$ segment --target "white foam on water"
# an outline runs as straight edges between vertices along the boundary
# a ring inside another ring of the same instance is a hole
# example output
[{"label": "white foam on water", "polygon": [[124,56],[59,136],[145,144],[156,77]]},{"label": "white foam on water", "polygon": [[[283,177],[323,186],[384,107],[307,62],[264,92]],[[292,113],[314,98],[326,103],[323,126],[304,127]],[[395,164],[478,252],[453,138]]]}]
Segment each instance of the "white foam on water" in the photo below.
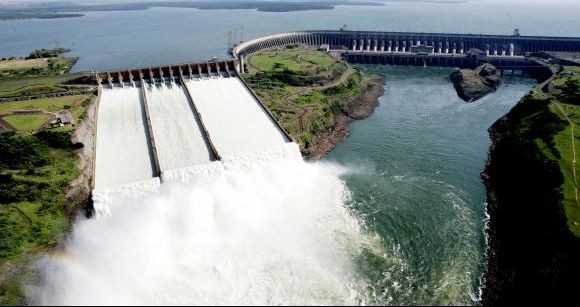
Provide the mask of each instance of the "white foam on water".
[{"label": "white foam on water", "polygon": [[296,144],[289,144],[260,153],[227,158],[222,167],[214,169],[215,173],[188,177],[188,183],[164,182],[156,193],[134,199],[121,198],[117,205],[107,207],[107,212],[94,219],[78,222],[61,255],[48,256],[39,261],[40,275],[39,283],[29,286],[28,297],[31,303],[57,305],[89,304],[119,305],[156,304],[187,305],[240,305],[364,304],[365,281],[358,275],[353,258],[374,239],[365,234],[359,221],[351,215],[346,204],[351,196],[339,176],[347,170],[337,165],[326,163],[307,163],[302,161]]},{"label": "white foam on water", "polygon": [[102,189],[95,189],[92,193],[93,206],[95,211],[96,218],[100,218],[111,215],[112,207],[120,204],[126,201],[138,199],[145,196],[153,194],[158,192],[161,184],[160,179],[156,177],[150,179],[123,185]]},{"label": "white foam on water", "polygon": [[153,177],[153,170],[149,152],[141,93],[141,89],[136,87],[123,87],[125,88],[103,89],[99,105],[98,115],[96,149],[95,187],[99,189],[126,184],[148,179]]}]

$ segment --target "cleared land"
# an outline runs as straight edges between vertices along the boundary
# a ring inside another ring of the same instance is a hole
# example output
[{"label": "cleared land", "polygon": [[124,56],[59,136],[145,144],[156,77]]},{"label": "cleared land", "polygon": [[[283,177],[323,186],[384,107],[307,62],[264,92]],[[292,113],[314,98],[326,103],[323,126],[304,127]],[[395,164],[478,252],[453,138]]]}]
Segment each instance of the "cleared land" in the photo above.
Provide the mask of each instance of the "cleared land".
[{"label": "cleared land", "polygon": [[[86,77],[88,74],[67,74],[78,60],[77,58],[57,57],[43,58],[24,60],[14,60],[0,61],[0,98],[5,97],[11,97],[28,96],[58,92],[65,92],[69,90],[88,89],[87,85],[68,84],[74,79]],[[39,53],[34,56],[41,56]],[[42,51],[35,51],[37,53]]]},{"label": "cleared land", "polygon": [[40,59],[18,60],[14,60],[0,61],[0,70],[13,69],[31,68],[36,67],[46,67],[48,63],[48,58],[43,58],[45,59]]},{"label": "cleared land", "polygon": [[57,92],[64,92],[70,89],[86,89],[86,86],[70,85],[65,84],[65,83],[85,75],[79,74],[73,75],[61,75],[37,77],[24,77],[17,79],[0,79],[0,97],[8,97],[27,96]]},{"label": "cleared land", "polygon": [[6,103],[0,103],[0,114],[7,114],[19,110],[44,110],[50,112],[54,112],[62,110],[69,110],[73,116],[74,122],[77,122],[83,119],[86,114],[86,109],[92,97],[89,95],[81,95],[77,96],[68,96],[53,98],[39,99]]},{"label": "cleared land", "polygon": [[44,114],[35,114],[33,115],[11,115],[3,117],[3,120],[8,123],[16,129],[22,131],[27,131],[36,130],[40,128],[50,119],[50,115]]},{"label": "cleared land", "polygon": [[[14,111],[29,110],[43,110],[49,112],[55,112],[63,110],[67,110],[70,111],[73,117],[73,124],[78,123],[86,117],[87,107],[91,101],[92,97],[91,95],[80,95],[78,96],[68,96],[52,98],[27,100],[14,102],[0,103],[0,114],[10,114]],[[8,116],[3,117],[4,120],[18,130],[25,131],[35,130],[40,128],[39,119],[32,117],[22,117],[22,115],[12,115],[17,117],[16,119],[18,127],[13,125],[9,120],[5,120]],[[63,131],[70,131],[74,130],[74,126],[69,125],[52,129],[50,130]]]},{"label": "cleared land", "polygon": [[306,50],[296,47],[296,48],[277,51],[260,53],[252,56],[251,63],[258,71],[268,71],[281,72],[286,70],[302,74],[317,74],[322,72],[329,71],[336,62],[336,60],[324,53],[312,50]]},{"label": "cleared land", "polygon": [[59,75],[67,73],[77,61],[77,58],[55,57],[50,58],[45,58],[22,60],[16,60],[0,61],[0,78],[10,79],[11,78],[18,78],[28,76]]}]

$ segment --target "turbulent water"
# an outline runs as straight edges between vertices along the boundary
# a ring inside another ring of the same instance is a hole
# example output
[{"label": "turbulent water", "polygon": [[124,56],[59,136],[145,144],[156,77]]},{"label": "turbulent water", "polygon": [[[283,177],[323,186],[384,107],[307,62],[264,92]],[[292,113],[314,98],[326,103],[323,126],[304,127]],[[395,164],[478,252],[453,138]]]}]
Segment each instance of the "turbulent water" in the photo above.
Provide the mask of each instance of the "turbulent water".
[{"label": "turbulent water", "polygon": [[280,151],[285,153],[274,159],[267,153],[257,155],[268,159],[249,161],[239,157],[230,158],[218,174],[191,176],[188,183],[163,184],[154,194],[138,199],[94,204],[102,215],[94,219],[78,223],[62,254],[45,258],[39,264],[42,274],[42,281],[29,289],[33,303],[62,305],[79,304],[221,304],[359,304],[369,300],[365,278],[358,271],[354,259],[364,251],[382,255],[376,237],[365,233],[357,219],[351,215],[346,205],[350,199],[348,191],[339,176],[348,170],[333,164],[325,163],[309,164],[302,161],[297,146],[290,144]]},{"label": "turbulent water", "polygon": [[534,80],[517,77],[506,78],[498,91],[474,103],[466,104],[458,98],[448,78],[451,69],[431,68],[363,66],[363,69],[382,74],[386,81],[386,92],[372,117],[352,124],[349,139],[329,154],[328,160],[339,162],[356,172],[342,176],[352,194],[352,209],[370,231],[381,236],[384,250],[400,256],[401,262],[394,265],[372,258],[365,261],[367,274],[379,294],[385,291],[384,300],[398,304],[471,304],[478,299],[484,262],[485,240],[484,234],[485,208],[485,191],[479,175],[483,169],[490,141],[486,130],[492,123],[508,111],[534,84]]}]

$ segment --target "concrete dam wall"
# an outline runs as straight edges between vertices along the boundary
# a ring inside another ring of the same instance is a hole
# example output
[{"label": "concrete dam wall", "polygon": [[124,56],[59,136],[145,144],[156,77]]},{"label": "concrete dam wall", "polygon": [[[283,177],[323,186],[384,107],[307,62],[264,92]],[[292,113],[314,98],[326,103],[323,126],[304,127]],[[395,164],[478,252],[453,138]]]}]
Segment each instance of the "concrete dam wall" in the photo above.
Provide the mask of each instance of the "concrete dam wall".
[{"label": "concrete dam wall", "polygon": [[141,71],[105,73],[97,76],[102,87],[102,93],[98,109],[95,177],[95,189],[106,189],[148,180],[157,177],[163,178],[164,173],[205,164],[229,157],[281,146],[291,141],[233,69],[233,65],[227,64],[218,69],[219,64],[211,66],[206,63],[203,68],[189,70],[166,68],[146,69],[147,75]]},{"label": "concrete dam wall", "polygon": [[401,52],[444,54],[464,54],[472,48],[480,49],[490,56],[523,56],[529,52],[580,52],[580,38],[570,37],[556,37],[522,36],[517,33],[513,35],[448,34],[444,33],[384,32],[358,31],[305,31],[269,35],[242,42],[232,49],[233,57],[240,58],[245,55],[273,47],[297,43],[316,46],[328,45],[329,49],[356,52]]},{"label": "concrete dam wall", "polygon": [[351,31],[306,31],[275,34],[260,37],[240,43],[231,49],[232,56],[240,61],[240,71],[244,71],[245,57],[260,51],[295,44],[302,44],[328,51],[338,52],[347,60],[354,63],[367,63],[397,65],[434,66],[469,68],[473,68],[485,62],[493,64],[503,70],[523,70],[536,69],[537,65],[527,60],[527,55],[534,52],[580,52],[580,38],[568,37],[555,37],[521,36],[517,33],[511,36],[505,35],[484,35],[462,34]]}]

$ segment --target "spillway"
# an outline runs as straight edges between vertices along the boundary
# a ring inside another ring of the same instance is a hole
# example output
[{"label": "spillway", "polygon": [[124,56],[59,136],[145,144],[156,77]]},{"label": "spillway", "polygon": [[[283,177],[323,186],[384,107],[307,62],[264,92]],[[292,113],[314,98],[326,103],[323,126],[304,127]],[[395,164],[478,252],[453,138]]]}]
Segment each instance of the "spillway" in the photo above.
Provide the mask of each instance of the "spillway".
[{"label": "spillway", "polygon": [[169,170],[191,166],[209,162],[212,160],[212,155],[204,138],[199,120],[195,117],[193,109],[183,87],[179,84],[172,82],[147,86],[146,92],[153,133],[155,138],[156,145],[160,166],[162,172]]},{"label": "spillway", "polygon": [[136,189],[141,192],[151,191],[163,181],[186,181],[193,177],[218,173],[234,165],[240,160],[253,160],[255,156],[284,157],[292,144],[290,138],[272,117],[255,95],[239,77],[235,71],[236,63],[232,61],[199,63],[102,73],[96,76],[102,92],[98,111],[95,174],[93,198],[110,198],[114,194],[132,194],[126,189]]},{"label": "spillway", "polygon": [[97,127],[95,179],[95,188],[99,189],[122,185],[149,179],[154,176],[154,170],[151,149],[147,134],[144,103],[140,87],[128,87],[121,88],[106,88],[102,90],[98,113]]},{"label": "spillway", "polygon": [[210,136],[217,150],[221,156],[226,156],[259,151],[259,150],[280,147],[288,141],[285,136],[280,130],[275,123],[261,107],[258,102],[239,78],[218,78],[186,81],[186,85],[198,110],[201,115],[205,125],[210,132]]}]

